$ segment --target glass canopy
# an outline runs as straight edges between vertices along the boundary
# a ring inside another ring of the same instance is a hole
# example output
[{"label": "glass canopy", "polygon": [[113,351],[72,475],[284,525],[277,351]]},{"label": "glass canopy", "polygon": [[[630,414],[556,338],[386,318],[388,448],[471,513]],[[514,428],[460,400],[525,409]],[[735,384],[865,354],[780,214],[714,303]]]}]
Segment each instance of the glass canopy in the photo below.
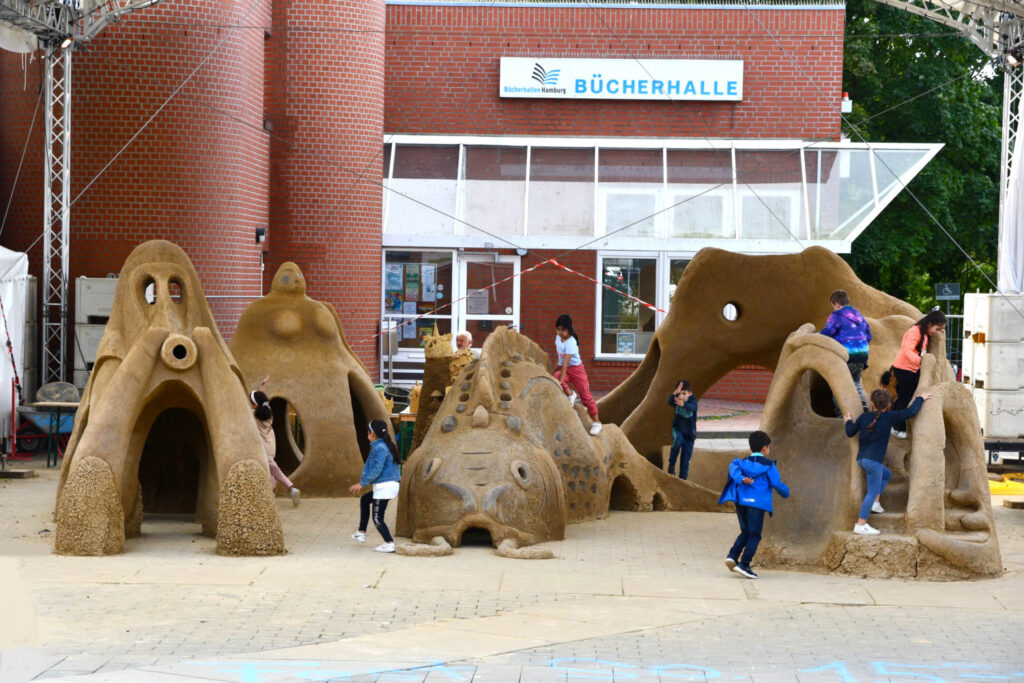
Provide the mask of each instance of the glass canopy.
[{"label": "glass canopy", "polygon": [[392,135],[386,138],[384,153],[384,246],[571,248],[586,245],[599,249],[692,250],[711,245],[744,252],[788,252],[819,244],[837,252],[848,252],[854,239],[942,148],[942,144],[870,144],[845,142],[546,138],[495,138]]}]

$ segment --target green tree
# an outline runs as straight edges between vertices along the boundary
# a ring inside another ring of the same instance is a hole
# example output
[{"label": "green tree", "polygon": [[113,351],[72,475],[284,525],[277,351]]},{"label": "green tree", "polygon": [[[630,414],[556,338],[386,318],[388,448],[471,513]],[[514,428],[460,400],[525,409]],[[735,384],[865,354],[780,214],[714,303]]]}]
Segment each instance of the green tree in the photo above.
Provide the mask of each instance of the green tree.
[{"label": "green tree", "polygon": [[[997,256],[1002,74],[990,67],[988,57],[961,35],[933,21],[869,0],[849,0],[847,7],[844,86],[854,103],[843,130],[854,142],[943,142],[945,146],[908,187],[994,281]],[[934,305],[934,283],[959,281],[964,291],[988,290],[991,286],[906,190],[857,239],[847,260],[863,281],[926,310]]]}]

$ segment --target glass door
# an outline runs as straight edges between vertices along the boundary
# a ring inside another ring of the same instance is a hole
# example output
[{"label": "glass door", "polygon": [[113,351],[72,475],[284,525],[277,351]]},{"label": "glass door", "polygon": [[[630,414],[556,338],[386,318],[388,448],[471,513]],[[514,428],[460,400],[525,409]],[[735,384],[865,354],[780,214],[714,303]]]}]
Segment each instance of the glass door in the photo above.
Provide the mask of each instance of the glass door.
[{"label": "glass door", "polygon": [[460,298],[457,316],[459,327],[471,333],[473,340],[473,348],[478,350],[492,331],[500,326],[518,326],[520,311],[520,256],[497,256],[490,254],[460,254]]}]

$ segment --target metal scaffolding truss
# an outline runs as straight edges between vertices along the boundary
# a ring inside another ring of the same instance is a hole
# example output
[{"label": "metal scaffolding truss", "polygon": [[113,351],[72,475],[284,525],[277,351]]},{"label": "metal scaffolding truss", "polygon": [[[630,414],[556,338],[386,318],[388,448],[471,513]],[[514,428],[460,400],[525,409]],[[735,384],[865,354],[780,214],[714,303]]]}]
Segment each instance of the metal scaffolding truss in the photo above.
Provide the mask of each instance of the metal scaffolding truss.
[{"label": "metal scaffolding truss", "polygon": [[957,30],[962,33],[990,57],[999,58],[1019,47],[1021,34],[1021,16],[1024,16],[1024,3],[1012,2],[1002,2],[998,0],[953,0],[949,1],[931,0],[877,0],[878,2],[898,8],[907,12],[928,18]]},{"label": "metal scaffolding truss", "polygon": [[69,268],[70,171],[71,51],[52,42],[46,47],[45,102],[45,152],[44,215],[42,327],[41,354],[42,383],[65,380],[65,359],[67,348],[66,330]]}]

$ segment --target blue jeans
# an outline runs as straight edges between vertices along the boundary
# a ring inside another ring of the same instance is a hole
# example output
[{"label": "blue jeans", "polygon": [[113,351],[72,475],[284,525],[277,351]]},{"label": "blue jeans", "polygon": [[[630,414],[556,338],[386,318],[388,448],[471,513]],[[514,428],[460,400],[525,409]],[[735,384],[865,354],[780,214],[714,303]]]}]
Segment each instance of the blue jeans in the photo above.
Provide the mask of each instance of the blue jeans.
[{"label": "blue jeans", "polygon": [[749,568],[760,542],[762,533],[765,511],[757,508],[736,504],[736,511],[741,531],[729,552],[728,557],[734,559],[742,568]]},{"label": "blue jeans", "polygon": [[674,438],[670,451],[670,456],[668,468],[669,475],[674,473],[676,461],[680,456],[679,477],[687,480],[689,467],[695,440],[684,436],[673,430]]},{"label": "blue jeans", "polygon": [[873,460],[863,459],[858,459],[856,463],[865,471],[867,478],[867,493],[861,506],[859,513],[859,519],[867,519],[876,496],[879,496],[891,478],[891,471],[881,463]]}]

